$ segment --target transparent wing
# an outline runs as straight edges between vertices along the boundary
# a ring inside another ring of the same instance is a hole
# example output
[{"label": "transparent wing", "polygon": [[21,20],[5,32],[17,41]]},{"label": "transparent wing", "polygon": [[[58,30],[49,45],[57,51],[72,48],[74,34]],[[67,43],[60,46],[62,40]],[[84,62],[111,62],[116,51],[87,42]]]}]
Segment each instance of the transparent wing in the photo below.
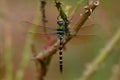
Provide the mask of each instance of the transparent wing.
[{"label": "transparent wing", "polygon": [[[45,27],[46,31],[44,31],[44,26],[41,26],[27,21],[23,21],[21,22],[22,28],[21,26],[23,35],[32,34],[34,34],[34,38],[39,41],[44,41],[42,42],[46,41],[46,40],[51,42],[51,38],[52,40],[56,40],[57,36],[57,29],[52,27]],[[37,27],[37,30],[34,31],[34,28]]]},{"label": "transparent wing", "polygon": [[91,25],[81,27],[79,31],[76,35],[70,35],[76,38],[89,37],[95,37],[96,35],[96,30],[97,28],[95,24],[91,24]]},{"label": "transparent wing", "polygon": [[79,35],[84,34],[93,34],[97,31],[95,30],[98,29],[97,25],[95,24],[91,24],[86,26],[81,27],[78,33],[78,35],[81,34]]},{"label": "transparent wing", "polygon": [[[56,35],[57,31],[58,30],[54,28],[41,26],[27,21],[25,21],[21,23],[26,27],[35,27],[33,28],[37,27],[37,32],[31,31],[33,30],[29,31],[28,32],[30,33],[42,35]],[[46,31],[44,29],[45,27]]]},{"label": "transparent wing", "polygon": [[76,45],[83,43],[89,42],[95,39],[96,37],[97,39],[97,34],[96,33],[98,32],[96,32],[98,28],[96,24],[92,24],[90,25],[81,27],[79,31],[76,35],[70,35],[73,36],[73,40],[72,38],[71,43],[75,44]]},{"label": "transparent wing", "polygon": [[[57,35],[56,32],[57,34],[57,29],[49,27],[45,27],[46,29],[46,33],[44,30],[43,26],[37,25],[33,23],[26,21],[22,22],[24,23],[24,27],[25,26],[31,27],[30,26],[38,27],[38,31],[36,32],[32,31],[28,31],[29,33],[38,35],[39,36],[49,36],[47,35],[52,36],[56,36]],[[97,28],[95,24],[91,24],[91,25],[81,27],[77,35],[70,35],[73,36],[75,38],[80,38],[82,40],[83,39],[87,39],[85,38],[89,39],[92,38],[96,36],[95,33],[95,32]]]}]

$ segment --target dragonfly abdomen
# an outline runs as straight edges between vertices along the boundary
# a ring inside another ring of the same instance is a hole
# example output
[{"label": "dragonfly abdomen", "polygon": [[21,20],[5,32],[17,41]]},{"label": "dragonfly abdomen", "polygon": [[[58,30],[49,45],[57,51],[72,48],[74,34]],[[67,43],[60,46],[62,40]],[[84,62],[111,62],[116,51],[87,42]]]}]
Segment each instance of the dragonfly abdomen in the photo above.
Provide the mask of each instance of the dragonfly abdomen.
[{"label": "dragonfly abdomen", "polygon": [[59,54],[59,60],[60,72],[63,72],[63,58],[62,53],[62,49],[63,45],[62,47],[62,42],[60,41]]}]

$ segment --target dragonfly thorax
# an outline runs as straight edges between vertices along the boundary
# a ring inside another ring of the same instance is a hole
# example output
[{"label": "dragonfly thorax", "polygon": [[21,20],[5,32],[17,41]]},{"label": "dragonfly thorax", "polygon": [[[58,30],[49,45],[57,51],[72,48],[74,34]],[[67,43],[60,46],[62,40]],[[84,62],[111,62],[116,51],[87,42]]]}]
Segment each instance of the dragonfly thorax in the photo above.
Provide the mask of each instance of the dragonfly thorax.
[{"label": "dragonfly thorax", "polygon": [[57,32],[58,35],[64,35],[64,31],[62,30],[60,31],[59,29]]},{"label": "dragonfly thorax", "polygon": [[62,40],[64,36],[64,29],[57,29],[57,34],[59,39]]},{"label": "dragonfly thorax", "polygon": [[64,21],[57,21],[57,23],[60,27],[61,26],[65,24]]}]

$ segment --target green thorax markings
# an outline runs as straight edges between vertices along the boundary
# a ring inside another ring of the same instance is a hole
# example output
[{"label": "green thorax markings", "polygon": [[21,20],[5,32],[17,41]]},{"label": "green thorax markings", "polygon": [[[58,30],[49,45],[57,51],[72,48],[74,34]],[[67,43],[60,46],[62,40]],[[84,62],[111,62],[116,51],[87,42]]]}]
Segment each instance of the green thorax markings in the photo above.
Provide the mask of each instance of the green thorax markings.
[{"label": "green thorax markings", "polygon": [[62,3],[58,1],[57,3],[56,1],[56,6],[59,12],[60,12],[59,15],[60,17],[61,15],[61,17],[64,21],[68,21],[67,16],[64,12],[61,6],[62,4]]},{"label": "green thorax markings", "polygon": [[64,35],[69,36],[70,36],[70,32],[68,28],[69,23],[65,22],[64,19],[63,20],[60,16],[57,18],[57,22],[58,26],[57,31],[59,33],[56,33],[61,35],[61,33],[63,38]]},{"label": "green thorax markings", "polygon": [[57,28],[62,30],[64,26],[57,26],[59,27]]},{"label": "green thorax markings", "polygon": [[64,30],[65,23],[62,18],[58,17],[60,18],[57,19],[58,29],[63,29]]}]

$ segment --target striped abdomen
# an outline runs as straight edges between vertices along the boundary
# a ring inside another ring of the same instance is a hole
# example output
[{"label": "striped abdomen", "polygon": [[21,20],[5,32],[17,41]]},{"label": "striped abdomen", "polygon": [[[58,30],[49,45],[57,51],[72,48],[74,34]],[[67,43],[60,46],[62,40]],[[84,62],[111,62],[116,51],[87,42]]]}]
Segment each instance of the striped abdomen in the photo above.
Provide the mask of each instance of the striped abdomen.
[{"label": "striped abdomen", "polygon": [[60,72],[63,72],[63,60],[62,57],[63,59],[62,54],[62,46],[63,48],[62,43],[60,40],[60,44],[59,51],[60,49],[59,54],[59,60]]}]

